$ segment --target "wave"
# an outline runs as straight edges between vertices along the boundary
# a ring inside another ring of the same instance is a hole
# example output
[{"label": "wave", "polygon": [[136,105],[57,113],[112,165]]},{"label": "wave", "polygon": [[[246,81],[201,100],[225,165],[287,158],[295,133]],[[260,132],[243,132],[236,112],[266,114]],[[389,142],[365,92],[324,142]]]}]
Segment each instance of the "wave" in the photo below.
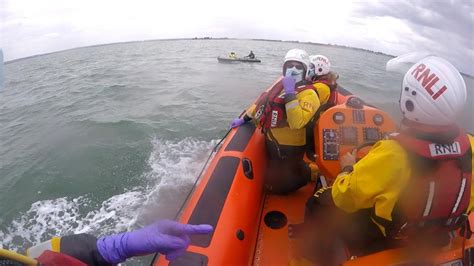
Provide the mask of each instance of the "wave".
[{"label": "wave", "polygon": [[64,197],[38,201],[32,204],[29,210],[22,213],[8,225],[0,229],[0,246],[22,252],[28,247],[49,239],[53,236],[82,233],[90,233],[96,236],[120,232],[142,226],[158,219],[174,217],[186,196],[205,161],[212,147],[217,141],[206,141],[189,138],[174,141],[170,140],[165,140],[155,137],[152,141],[153,148],[148,159],[150,170],[141,175],[145,180],[144,185],[128,189],[107,199],[100,204],[94,204],[94,195],[83,195],[76,197]]}]

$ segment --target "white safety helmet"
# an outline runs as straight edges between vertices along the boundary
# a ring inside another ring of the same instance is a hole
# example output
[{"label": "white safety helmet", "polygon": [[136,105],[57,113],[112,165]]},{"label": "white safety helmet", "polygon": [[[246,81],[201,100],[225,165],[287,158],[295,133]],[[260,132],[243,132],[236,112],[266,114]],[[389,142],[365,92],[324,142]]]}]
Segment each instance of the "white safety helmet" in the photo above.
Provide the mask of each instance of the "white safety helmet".
[{"label": "white safety helmet", "polygon": [[283,75],[285,75],[285,63],[289,62],[290,61],[294,61],[302,63],[304,68],[304,73],[303,79],[305,79],[308,73],[309,69],[309,60],[307,52],[301,49],[291,49],[286,53],[283,66]]},{"label": "white safety helmet", "polygon": [[409,120],[428,125],[441,126],[453,124],[456,118],[463,109],[466,101],[467,94],[465,82],[456,68],[450,63],[444,59],[436,56],[428,56],[411,67],[405,75],[402,84],[400,99],[400,107],[404,117]]},{"label": "white safety helmet", "polygon": [[329,60],[326,56],[322,55],[310,55],[309,58],[310,64],[310,68],[314,69],[314,75],[319,76],[325,75],[329,73],[331,69],[331,64]]}]

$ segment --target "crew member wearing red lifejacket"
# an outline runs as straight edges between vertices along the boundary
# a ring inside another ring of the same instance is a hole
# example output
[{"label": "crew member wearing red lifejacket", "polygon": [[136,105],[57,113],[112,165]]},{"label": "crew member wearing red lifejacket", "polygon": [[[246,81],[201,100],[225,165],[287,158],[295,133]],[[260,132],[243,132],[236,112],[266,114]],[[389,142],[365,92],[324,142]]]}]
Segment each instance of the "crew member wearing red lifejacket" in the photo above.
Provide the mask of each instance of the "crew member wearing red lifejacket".
[{"label": "crew member wearing red lifejacket", "polygon": [[0,265],[19,265],[14,262],[27,265],[60,266],[64,265],[73,266],[82,266],[91,265],[95,266],[114,265],[123,262],[128,258],[135,256],[140,256],[155,253],[159,253],[165,255],[167,260],[173,260],[184,254],[190,242],[189,237],[196,234],[210,234],[213,230],[211,225],[204,224],[198,225],[183,224],[169,220],[161,220],[138,230],[97,238],[88,234],[80,234],[61,237],[54,237],[50,240],[37,245],[27,250],[27,257],[13,252],[0,249]]},{"label": "crew member wearing red lifejacket", "polygon": [[306,136],[307,138],[308,158],[314,158],[315,151],[314,138],[314,127],[322,113],[329,108],[337,104],[338,97],[337,86],[337,80],[339,77],[336,72],[331,71],[331,63],[327,57],[323,55],[311,55],[309,58],[309,72],[307,80],[311,82],[314,89],[318,95],[321,106],[320,106],[315,115],[306,128],[307,128]]},{"label": "crew member wearing red lifejacket", "polygon": [[247,111],[243,118],[237,118],[232,122],[231,127],[236,127],[248,121],[253,120],[266,136],[266,147],[269,160],[265,178],[267,189],[274,193],[285,194],[292,192],[306,185],[311,178],[311,171],[308,165],[304,162],[303,157],[306,150],[306,126],[313,117],[320,105],[317,93],[306,79],[308,71],[308,56],[305,51],[298,49],[292,49],[286,54],[283,66],[283,79],[261,95],[257,100]]},{"label": "crew member wearing red lifejacket", "polygon": [[[466,102],[466,85],[461,75],[453,65],[444,59],[434,56],[429,56],[416,63],[404,76],[400,99],[400,107],[404,117],[401,126],[399,134],[387,140],[381,140],[373,146],[368,154],[356,163],[354,154],[346,154],[340,159],[342,172],[338,175],[331,188],[320,190],[308,200],[307,208],[320,218],[329,216],[329,212],[321,213],[321,205],[338,210],[339,222],[341,217],[358,217],[341,226],[333,222],[326,223],[339,233],[348,245],[352,255],[360,256],[395,245],[413,243],[413,239],[421,240],[437,248],[449,243],[449,235],[456,229],[465,226],[464,230],[468,231],[467,214],[471,212],[474,206],[474,185],[472,181],[474,138],[456,125],[454,121],[463,110]],[[336,238],[332,230],[330,238]],[[325,256],[319,251],[319,259]],[[340,216],[342,212],[352,214]]]},{"label": "crew member wearing red lifejacket", "polygon": [[322,55],[312,55],[308,57],[310,61],[309,67],[310,69],[308,77],[308,80],[312,82],[313,86],[317,92],[320,100],[321,106],[327,106],[325,109],[335,105],[337,102],[337,80],[340,76],[335,72],[331,70],[331,64],[329,60],[326,56]]}]

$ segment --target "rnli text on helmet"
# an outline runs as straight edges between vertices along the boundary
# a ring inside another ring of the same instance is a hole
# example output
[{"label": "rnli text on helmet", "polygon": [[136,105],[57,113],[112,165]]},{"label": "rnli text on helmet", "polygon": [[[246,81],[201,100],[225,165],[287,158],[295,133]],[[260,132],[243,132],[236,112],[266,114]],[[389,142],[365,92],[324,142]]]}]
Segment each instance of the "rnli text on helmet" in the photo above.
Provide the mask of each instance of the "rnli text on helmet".
[{"label": "rnli text on helmet", "polygon": [[[439,81],[439,77],[434,73],[433,72],[430,76],[430,69],[425,66],[427,65],[423,64],[420,64],[413,70],[411,74],[420,82],[421,81],[421,84],[428,93],[432,96],[433,100],[435,100],[448,89],[445,85],[435,93],[431,88]],[[422,72],[421,74],[420,76],[420,72]],[[421,80],[422,78],[423,80],[422,82]]]},{"label": "rnli text on helmet", "polygon": [[320,56],[319,55],[316,59],[317,61],[321,61],[326,64],[329,64],[328,60],[326,59],[328,58],[324,58]]}]

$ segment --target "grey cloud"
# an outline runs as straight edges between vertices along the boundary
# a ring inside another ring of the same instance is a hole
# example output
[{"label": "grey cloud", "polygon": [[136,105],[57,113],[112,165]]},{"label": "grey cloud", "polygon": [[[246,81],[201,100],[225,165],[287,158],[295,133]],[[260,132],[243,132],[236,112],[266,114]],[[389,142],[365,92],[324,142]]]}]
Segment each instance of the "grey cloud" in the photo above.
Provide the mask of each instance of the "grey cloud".
[{"label": "grey cloud", "polygon": [[436,1],[416,0],[414,1],[402,0],[400,1],[387,1],[377,2],[371,5],[366,3],[358,8],[357,12],[361,15],[376,16],[388,16],[398,18],[412,23],[416,25],[440,29],[444,31],[452,31],[462,35],[472,35],[473,23],[473,8],[474,2],[457,0],[449,1],[440,0]]},{"label": "grey cloud", "polygon": [[467,1],[457,0],[446,1],[440,0],[435,1],[417,0],[414,1],[404,0],[398,1],[383,1],[370,4],[365,2],[356,9],[355,15],[362,18],[371,17],[392,17],[404,21],[417,36],[422,38],[412,38],[412,36],[400,36],[406,44],[405,45],[415,50],[426,50],[434,52],[449,59],[462,70],[460,71],[473,75],[474,71],[474,1],[468,0]]}]

